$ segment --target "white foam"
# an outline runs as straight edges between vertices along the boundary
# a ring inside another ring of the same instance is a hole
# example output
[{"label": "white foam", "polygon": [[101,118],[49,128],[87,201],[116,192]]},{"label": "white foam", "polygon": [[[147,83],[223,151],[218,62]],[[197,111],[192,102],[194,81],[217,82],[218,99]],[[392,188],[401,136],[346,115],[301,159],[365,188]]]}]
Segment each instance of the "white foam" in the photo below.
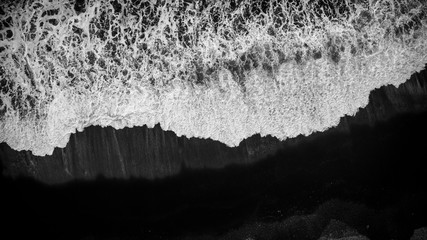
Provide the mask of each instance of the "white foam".
[{"label": "white foam", "polygon": [[[425,26],[403,37],[409,38],[405,43],[394,38],[384,39],[385,30],[388,26],[375,22],[365,26],[364,35],[354,30],[349,22],[334,23],[324,20],[322,30],[304,31],[296,30],[292,32],[276,29],[278,35],[265,37],[267,31],[265,26],[248,23],[249,34],[230,40],[208,26],[198,34],[205,36],[189,47],[180,46],[180,42],[163,32],[166,25],[172,29],[178,24],[173,21],[173,8],[158,7],[162,21],[157,26],[145,31],[145,37],[130,45],[122,44],[128,36],[139,36],[141,24],[131,14],[112,16],[110,20],[111,25],[116,24],[121,30],[128,29],[114,44],[117,48],[114,56],[110,54],[111,46],[107,49],[107,41],[112,41],[110,37],[104,42],[91,29],[108,3],[103,1],[88,4],[86,13],[76,16],[71,5],[42,2],[43,7],[34,9],[35,3],[27,8],[14,8],[8,13],[13,19],[14,38],[1,41],[0,46],[7,49],[0,53],[5,80],[15,83],[7,92],[2,92],[1,99],[7,111],[1,116],[0,129],[0,142],[5,142],[17,150],[30,150],[36,155],[52,154],[55,147],[66,147],[70,134],[92,125],[111,126],[117,129],[145,125],[152,127],[159,122],[163,130],[172,130],[179,136],[209,138],[220,141],[230,146],[237,146],[244,139],[258,133],[263,136],[270,135],[282,140],[302,134],[307,135],[317,131],[323,131],[338,124],[340,117],[355,114],[358,109],[367,105],[370,91],[381,86],[391,84],[397,86],[405,81],[415,72],[422,70],[427,60],[427,32]],[[335,63],[326,53],[329,49],[323,49],[323,57],[316,60],[308,56],[298,63],[293,58],[296,47],[307,43],[309,48],[317,45],[326,46],[328,33],[342,40],[341,44],[346,50],[340,53],[340,60]],[[241,55],[250,52],[258,57],[259,67],[244,71],[244,84],[239,84],[240,79],[227,68],[227,61],[238,62]],[[206,78],[209,66],[216,70],[208,79],[205,85],[195,85],[194,60],[206,69],[202,71]],[[60,10],[51,18],[59,19],[58,26],[47,27],[46,18],[40,20],[44,10],[53,7]],[[36,21],[38,35],[33,40],[30,20],[19,21],[31,12],[40,17]],[[350,53],[351,46],[359,39],[365,41],[364,49],[359,49],[359,54]],[[90,36],[76,38],[73,31],[73,24]],[[21,88],[23,102],[12,106],[13,98]],[[193,30],[197,31],[195,22],[206,21],[207,15],[191,18]],[[34,105],[25,110],[25,96],[33,97]],[[280,55],[271,50],[281,50],[289,60],[279,62]],[[93,66],[87,56],[90,50],[98,60]],[[263,61],[271,65],[271,70],[262,69]],[[229,22],[225,22],[220,28],[227,31]],[[25,68],[30,69],[34,74],[28,78]],[[380,9],[381,4],[377,4],[382,13],[387,13],[387,8]],[[143,43],[150,52],[143,52]],[[51,51],[46,51],[46,46],[52,47]],[[98,62],[102,57],[104,64]],[[44,38],[43,31],[48,33]]]}]

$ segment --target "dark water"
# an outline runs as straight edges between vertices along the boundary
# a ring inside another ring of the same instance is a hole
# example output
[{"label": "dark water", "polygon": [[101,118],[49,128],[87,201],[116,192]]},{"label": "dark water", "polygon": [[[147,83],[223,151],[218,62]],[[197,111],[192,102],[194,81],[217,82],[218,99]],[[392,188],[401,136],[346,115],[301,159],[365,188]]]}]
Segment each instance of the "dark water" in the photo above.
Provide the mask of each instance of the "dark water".
[{"label": "dark water", "polygon": [[427,225],[427,172],[425,156],[427,145],[427,113],[401,115],[371,127],[352,124],[350,133],[321,132],[295,145],[289,145],[277,154],[255,164],[244,166],[231,166],[218,170],[184,170],[179,175],[155,181],[133,179],[129,180],[106,179],[101,176],[95,181],[76,181],[65,184],[50,186],[26,178],[10,179],[2,176],[1,185],[1,227],[2,235],[34,238],[38,237],[62,239],[177,239],[183,237],[204,235],[206,239],[219,238],[233,232],[244,232],[254,224],[276,224],[291,217],[315,214],[316,218],[306,222],[317,227],[312,229],[312,233],[300,235],[283,231],[270,239],[317,239],[330,219],[337,219],[371,239],[409,239],[415,229]]}]

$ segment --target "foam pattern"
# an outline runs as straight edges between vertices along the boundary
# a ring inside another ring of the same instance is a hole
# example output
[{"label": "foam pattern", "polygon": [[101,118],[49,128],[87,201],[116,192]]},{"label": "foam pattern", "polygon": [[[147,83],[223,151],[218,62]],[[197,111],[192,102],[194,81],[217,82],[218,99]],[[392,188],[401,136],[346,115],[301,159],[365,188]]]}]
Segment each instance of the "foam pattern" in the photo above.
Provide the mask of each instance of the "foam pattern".
[{"label": "foam pattern", "polygon": [[55,147],[65,147],[71,134],[91,125],[111,126],[117,129],[145,125],[152,127],[159,122],[163,130],[172,130],[179,136],[210,138],[234,147],[253,134],[270,135],[282,140],[302,134],[306,135],[335,126],[343,115],[354,115],[358,109],[367,105],[370,91],[383,85],[392,84],[397,86],[407,80],[414,72],[422,70],[427,62],[427,6],[422,0],[385,0],[225,1],[193,1],[79,0],[73,1],[51,0],[2,1],[0,8],[0,142],[5,142],[17,150],[30,150],[36,155],[52,154]]}]

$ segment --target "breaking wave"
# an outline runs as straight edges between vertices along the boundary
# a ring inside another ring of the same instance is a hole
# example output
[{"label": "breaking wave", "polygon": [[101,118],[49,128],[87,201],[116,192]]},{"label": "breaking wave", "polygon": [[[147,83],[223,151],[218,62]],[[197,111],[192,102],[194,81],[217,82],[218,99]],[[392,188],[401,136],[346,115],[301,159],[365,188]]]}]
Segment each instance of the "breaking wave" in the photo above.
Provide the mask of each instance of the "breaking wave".
[{"label": "breaking wave", "polygon": [[398,86],[427,63],[427,5],[417,0],[372,0],[238,1],[168,1],[163,0],[139,1],[134,0],[94,1],[29,0],[25,1],[7,1],[0,4],[0,142],[5,142],[17,150],[30,150],[36,155],[52,154],[55,147],[66,147],[70,134],[92,125],[111,126],[117,129],[145,125],[152,127],[159,122],[163,130],[172,130],[179,136],[210,138],[234,147],[253,134],[269,135],[283,139],[325,130],[338,124],[340,117],[355,114],[359,108],[367,105],[370,91],[388,83]]}]

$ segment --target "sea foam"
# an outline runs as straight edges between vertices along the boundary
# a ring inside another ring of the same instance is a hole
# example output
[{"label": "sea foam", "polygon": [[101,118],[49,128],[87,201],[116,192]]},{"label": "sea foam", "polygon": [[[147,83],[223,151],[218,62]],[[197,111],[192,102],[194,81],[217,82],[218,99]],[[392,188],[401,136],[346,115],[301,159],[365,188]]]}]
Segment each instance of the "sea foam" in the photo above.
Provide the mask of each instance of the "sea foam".
[{"label": "sea foam", "polygon": [[0,142],[5,142],[17,150],[29,150],[36,155],[52,154],[55,147],[65,147],[71,134],[92,125],[111,126],[117,129],[145,125],[152,127],[159,122],[163,130],[172,130],[179,136],[209,138],[220,141],[232,147],[254,134],[270,135],[282,140],[300,135],[307,135],[336,126],[343,115],[355,115],[358,109],[367,105],[370,91],[388,84],[398,85],[404,82],[414,73],[422,70],[427,62],[427,45],[426,4],[416,0],[401,1],[385,0],[353,2],[346,1],[333,5],[302,1],[298,4],[291,1],[242,1],[234,5],[228,1],[215,1],[205,4],[180,1],[85,1],[35,0],[22,3],[1,3],[0,48]]}]

